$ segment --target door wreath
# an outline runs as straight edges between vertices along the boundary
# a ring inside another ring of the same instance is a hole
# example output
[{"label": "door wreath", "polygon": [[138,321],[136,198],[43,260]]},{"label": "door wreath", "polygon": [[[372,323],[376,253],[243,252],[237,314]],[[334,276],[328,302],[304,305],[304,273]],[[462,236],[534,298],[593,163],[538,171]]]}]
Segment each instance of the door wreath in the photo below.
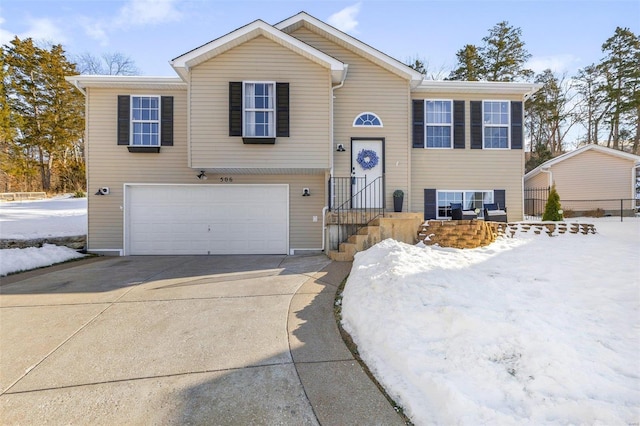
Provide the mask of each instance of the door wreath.
[{"label": "door wreath", "polygon": [[365,170],[369,170],[375,167],[379,163],[379,158],[376,152],[372,150],[367,149],[363,149],[358,153],[357,160],[358,164]]}]

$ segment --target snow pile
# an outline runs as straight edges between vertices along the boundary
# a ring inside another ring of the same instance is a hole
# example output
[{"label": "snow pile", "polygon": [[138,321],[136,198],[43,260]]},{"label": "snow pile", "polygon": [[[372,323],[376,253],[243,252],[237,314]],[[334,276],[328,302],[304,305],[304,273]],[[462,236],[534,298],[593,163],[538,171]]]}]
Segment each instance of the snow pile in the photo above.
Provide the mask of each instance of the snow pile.
[{"label": "snow pile", "polygon": [[[87,198],[81,198],[77,199],[66,196],[46,200],[0,203],[0,239],[31,239],[47,237],[57,237],[86,235],[87,229]],[[12,249],[0,250],[0,276],[46,266],[84,256],[69,248],[45,244],[42,248]]]},{"label": "snow pile", "polygon": [[343,324],[358,346],[361,356],[391,396],[401,405],[416,424],[514,424],[518,423],[631,424],[640,419],[640,299],[640,221],[620,223],[596,223],[597,235],[566,235],[559,238],[517,234],[515,238],[500,238],[490,246],[470,250],[408,245],[388,239],[357,256],[343,295]]},{"label": "snow pile", "polygon": [[0,250],[0,276],[4,276],[10,273],[29,270],[51,265],[73,259],[84,257],[84,255],[79,253],[74,250],[67,247],[58,246],[50,244],[45,244],[40,248],[33,247],[22,249],[8,249]]},{"label": "snow pile", "polygon": [[44,200],[0,203],[0,239],[30,239],[46,237],[53,237],[87,235],[87,198],[68,198],[60,197]]}]

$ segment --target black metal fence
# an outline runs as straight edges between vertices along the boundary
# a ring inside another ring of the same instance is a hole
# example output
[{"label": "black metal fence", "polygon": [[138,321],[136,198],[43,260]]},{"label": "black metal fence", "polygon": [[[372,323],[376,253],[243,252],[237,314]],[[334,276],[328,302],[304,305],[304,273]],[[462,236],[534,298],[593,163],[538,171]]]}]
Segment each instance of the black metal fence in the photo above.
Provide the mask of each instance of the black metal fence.
[{"label": "black metal fence", "polygon": [[524,214],[526,219],[534,219],[540,217],[542,217],[548,197],[550,191],[550,187],[545,187],[541,188],[524,188]]},{"label": "black metal fence", "polygon": [[340,243],[345,241],[377,217],[383,217],[385,213],[385,179],[384,175],[367,183],[366,178],[330,178],[328,185],[329,203],[333,225],[337,225],[334,232],[330,232],[329,241],[329,249],[338,250]]},{"label": "black metal fence", "polygon": [[[591,199],[573,200],[561,199],[560,202],[564,218],[585,217],[594,217],[598,218],[607,217],[618,218],[622,221],[625,218],[636,217],[640,210],[640,199],[616,199],[613,198],[609,199]],[[543,215],[548,198],[550,187],[544,188],[528,188],[524,190],[524,209],[525,219],[532,220],[541,219]]]},{"label": "black metal fence", "polygon": [[583,200],[565,200],[561,199],[560,201],[564,218],[584,217],[595,218],[619,218],[621,222],[626,218],[630,218],[637,217],[640,205],[640,200],[636,199],[605,199]]}]

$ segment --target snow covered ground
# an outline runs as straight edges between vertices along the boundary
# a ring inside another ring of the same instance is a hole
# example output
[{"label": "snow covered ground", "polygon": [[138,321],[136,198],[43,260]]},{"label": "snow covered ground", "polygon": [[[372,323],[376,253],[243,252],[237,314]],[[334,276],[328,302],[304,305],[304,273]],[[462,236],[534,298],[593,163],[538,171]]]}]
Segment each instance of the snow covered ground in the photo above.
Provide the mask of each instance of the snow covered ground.
[{"label": "snow covered ground", "polygon": [[382,384],[416,424],[587,424],[638,424],[640,415],[640,221],[634,220],[619,221],[590,219],[596,226],[598,234],[549,236],[518,233],[514,238],[502,238],[487,247],[468,250],[410,245],[387,240],[357,255],[343,294],[343,326],[354,338],[363,359]]},{"label": "snow covered ground", "polygon": [[[0,203],[0,239],[31,239],[47,237],[86,235],[87,229],[87,199],[64,196],[45,200]],[[0,250],[0,277],[15,272],[46,266],[84,256],[71,249],[52,245],[46,245],[41,248],[13,249]]]}]

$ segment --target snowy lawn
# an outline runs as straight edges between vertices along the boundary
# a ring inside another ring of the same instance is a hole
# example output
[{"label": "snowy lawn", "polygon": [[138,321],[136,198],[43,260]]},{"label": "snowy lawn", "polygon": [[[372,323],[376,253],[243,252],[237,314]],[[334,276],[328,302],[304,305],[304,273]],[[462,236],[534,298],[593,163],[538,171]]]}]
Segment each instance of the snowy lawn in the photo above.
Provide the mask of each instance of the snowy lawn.
[{"label": "snowy lawn", "polygon": [[343,294],[343,325],[352,336],[363,359],[388,392],[416,424],[562,424],[638,424],[640,414],[640,222],[631,220],[624,222],[590,220],[596,224],[598,235],[565,235],[554,237],[517,233],[515,238],[502,238],[487,247],[468,250],[409,245],[387,240],[357,255]]},{"label": "snowy lawn", "polygon": [[[87,229],[87,198],[71,198],[67,196],[44,200],[0,203],[0,239],[32,239],[46,237],[53,237],[86,235]],[[46,245],[41,248],[13,249],[0,250],[0,277],[15,272],[33,269],[84,256],[71,249],[52,245]]]}]

